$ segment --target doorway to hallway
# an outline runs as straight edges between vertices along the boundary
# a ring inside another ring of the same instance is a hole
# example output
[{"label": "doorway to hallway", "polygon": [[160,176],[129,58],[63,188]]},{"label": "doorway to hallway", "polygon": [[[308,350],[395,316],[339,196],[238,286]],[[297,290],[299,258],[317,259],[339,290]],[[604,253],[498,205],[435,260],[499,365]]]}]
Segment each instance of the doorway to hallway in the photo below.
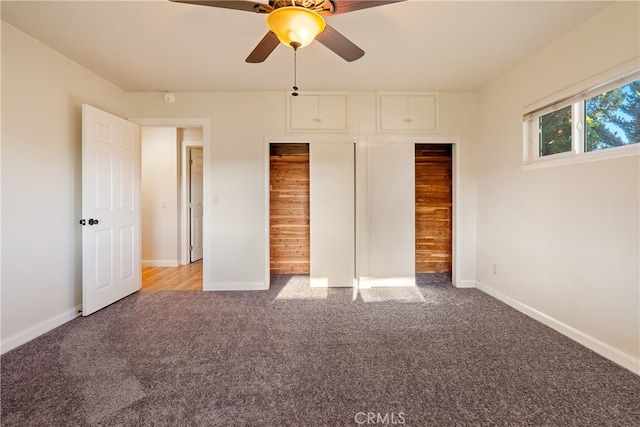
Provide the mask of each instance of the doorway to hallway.
[{"label": "doorway to hallway", "polygon": [[198,261],[183,266],[173,267],[142,267],[142,291],[168,290],[185,291],[202,290],[202,261]]},{"label": "doorway to hallway", "polygon": [[[203,193],[204,181],[203,128],[198,127],[155,126],[142,126],[142,137],[142,245],[143,289],[203,289],[202,277],[204,245],[203,237],[204,219]],[[186,268],[196,261],[200,263]]]}]

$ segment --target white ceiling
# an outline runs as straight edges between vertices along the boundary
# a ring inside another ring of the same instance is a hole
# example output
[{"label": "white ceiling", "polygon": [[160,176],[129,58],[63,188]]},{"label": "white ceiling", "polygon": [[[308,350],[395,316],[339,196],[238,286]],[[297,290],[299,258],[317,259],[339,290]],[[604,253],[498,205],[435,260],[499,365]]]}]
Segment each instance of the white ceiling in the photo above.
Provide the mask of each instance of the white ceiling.
[{"label": "white ceiling", "polygon": [[[348,63],[317,42],[298,51],[298,85],[301,90],[406,90],[475,91],[550,42],[602,9],[608,2],[581,1],[443,1],[411,0],[327,18],[327,22],[367,52],[360,60]],[[127,91],[289,90],[293,83],[293,51],[281,44],[262,64],[247,64],[244,60],[267,30],[264,16],[241,11],[174,3],[167,0],[127,1],[4,1],[0,2],[2,19]]]}]

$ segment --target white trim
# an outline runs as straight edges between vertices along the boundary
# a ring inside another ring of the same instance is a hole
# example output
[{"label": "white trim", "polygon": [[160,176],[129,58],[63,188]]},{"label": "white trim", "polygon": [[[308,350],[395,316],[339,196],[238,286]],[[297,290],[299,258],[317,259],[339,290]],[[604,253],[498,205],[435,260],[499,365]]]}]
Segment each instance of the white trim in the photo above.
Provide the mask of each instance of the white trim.
[{"label": "white trim", "polygon": [[626,353],[579,330],[556,319],[532,307],[504,294],[497,290],[481,282],[476,282],[476,288],[497,299],[528,316],[548,326],[600,355],[640,376],[640,359]]},{"label": "white trim", "polygon": [[270,190],[270,148],[271,138],[265,138],[264,143],[264,148],[263,152],[264,156],[263,160],[265,177],[264,182],[265,183],[264,194],[265,211],[264,224],[265,235],[264,237],[265,245],[264,249],[265,277],[266,288],[269,289],[271,280],[270,267]]},{"label": "white trim", "polygon": [[452,225],[452,283],[456,286],[463,282],[460,275],[461,263],[459,257],[459,253],[461,234],[458,230],[461,216],[460,190],[461,158],[461,154],[462,146],[459,138],[451,139],[449,143],[452,145],[452,175],[453,179],[452,188],[452,213],[453,215],[451,227]]},{"label": "white trim", "polygon": [[308,134],[289,134],[282,136],[269,136],[264,138],[267,149],[270,143],[320,143],[324,142],[333,143],[339,142],[350,143],[356,144],[357,138],[352,135],[344,135],[326,134],[322,135]]},{"label": "white trim", "polygon": [[359,279],[358,288],[363,289],[378,287],[416,287],[416,280],[415,276],[413,277],[382,278],[374,278],[362,277]]},{"label": "white trim", "polygon": [[605,149],[603,150],[579,153],[571,152],[556,154],[552,156],[542,158],[530,163],[522,164],[521,167],[524,171],[540,169],[577,164],[587,163],[595,161],[640,155],[640,144],[635,144]]},{"label": "white trim", "polygon": [[310,277],[310,288],[323,288],[327,289],[332,288],[358,288],[358,281],[355,277],[351,284],[347,284],[335,285],[329,286],[326,279],[322,278],[316,278]]},{"label": "white trim", "polygon": [[[206,126],[210,127],[210,118],[129,118],[126,120],[136,123],[141,126],[150,127],[168,127],[197,128]],[[203,132],[203,141],[205,136]]]},{"label": "white trim", "polygon": [[179,260],[143,260],[141,261],[142,267],[178,267],[180,264]]},{"label": "white trim", "polygon": [[477,282],[474,280],[461,280],[457,283],[454,282],[455,287],[460,288],[476,288],[477,286]]},{"label": "white trim", "polygon": [[1,348],[0,353],[3,354],[20,346],[80,316],[81,316],[81,306],[79,305],[74,308],[58,315],[50,319],[40,323],[24,331],[14,335],[4,340],[0,345]]},{"label": "white trim", "polygon": [[208,291],[259,291],[268,290],[268,283],[262,282],[214,282],[212,283],[207,283],[203,286],[203,290]]},{"label": "white trim", "polygon": [[369,136],[365,139],[369,142],[378,143],[391,143],[395,142],[402,143],[423,144],[460,144],[460,138],[454,137],[439,136],[427,134],[399,134],[397,135],[381,135]]}]

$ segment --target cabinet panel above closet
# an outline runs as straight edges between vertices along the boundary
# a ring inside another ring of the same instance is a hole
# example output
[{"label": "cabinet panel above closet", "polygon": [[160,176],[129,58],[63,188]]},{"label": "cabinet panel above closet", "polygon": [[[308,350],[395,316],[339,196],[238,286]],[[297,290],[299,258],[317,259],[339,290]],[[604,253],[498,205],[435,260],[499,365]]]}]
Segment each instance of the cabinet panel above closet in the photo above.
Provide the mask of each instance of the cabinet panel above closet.
[{"label": "cabinet panel above closet", "polygon": [[434,133],[438,131],[438,113],[439,105],[437,93],[423,92],[378,92],[377,97],[377,133]]},{"label": "cabinet panel above closet", "polygon": [[300,93],[296,96],[288,93],[287,110],[287,131],[292,132],[337,133],[344,133],[348,132],[347,119],[347,93],[336,93],[308,92],[306,93]]}]

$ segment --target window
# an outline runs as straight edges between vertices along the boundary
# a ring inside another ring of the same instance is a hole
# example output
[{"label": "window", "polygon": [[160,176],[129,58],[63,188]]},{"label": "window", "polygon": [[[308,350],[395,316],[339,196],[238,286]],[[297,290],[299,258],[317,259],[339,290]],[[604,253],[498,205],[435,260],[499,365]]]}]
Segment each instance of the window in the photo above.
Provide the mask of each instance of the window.
[{"label": "window", "polygon": [[551,161],[573,162],[575,158],[590,160],[598,158],[623,155],[632,155],[640,152],[640,71],[636,69],[612,76],[609,72],[608,80],[594,79],[579,86],[567,90],[551,99],[559,99],[552,103],[541,101],[527,108],[523,117],[525,142],[524,159],[524,166]]}]

